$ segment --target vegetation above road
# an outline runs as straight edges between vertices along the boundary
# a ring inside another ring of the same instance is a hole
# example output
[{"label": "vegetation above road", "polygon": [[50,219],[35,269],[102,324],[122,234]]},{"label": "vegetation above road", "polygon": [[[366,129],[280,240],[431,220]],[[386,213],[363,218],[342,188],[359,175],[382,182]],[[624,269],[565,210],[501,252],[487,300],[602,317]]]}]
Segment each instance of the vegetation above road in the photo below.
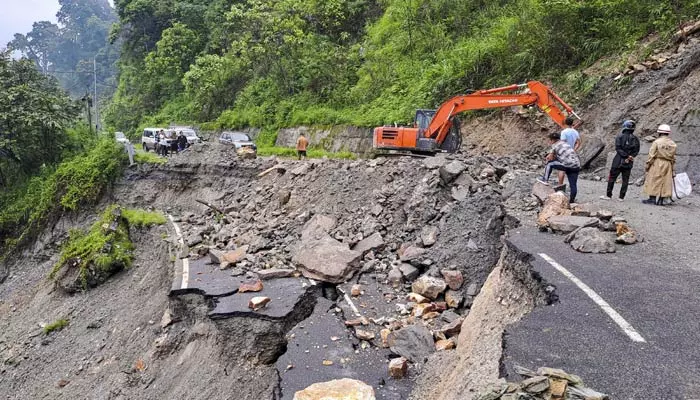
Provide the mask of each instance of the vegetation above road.
[{"label": "vegetation above road", "polygon": [[623,55],[636,47],[640,39],[654,32],[666,35],[684,21],[698,16],[700,4],[693,1],[640,1],[514,0],[491,2],[472,0],[434,1],[358,0],[219,0],[204,2],[197,0],[125,0],[115,3],[119,21],[112,33],[123,41],[119,87],[106,115],[109,125],[135,132],[137,127],[175,122],[198,122],[211,129],[244,127],[273,128],[298,125],[347,123],[362,126],[409,121],[416,108],[432,108],[449,96],[471,89],[499,86],[534,79],[554,81],[569,91],[572,102],[586,94],[598,80],[581,71],[605,55]]}]

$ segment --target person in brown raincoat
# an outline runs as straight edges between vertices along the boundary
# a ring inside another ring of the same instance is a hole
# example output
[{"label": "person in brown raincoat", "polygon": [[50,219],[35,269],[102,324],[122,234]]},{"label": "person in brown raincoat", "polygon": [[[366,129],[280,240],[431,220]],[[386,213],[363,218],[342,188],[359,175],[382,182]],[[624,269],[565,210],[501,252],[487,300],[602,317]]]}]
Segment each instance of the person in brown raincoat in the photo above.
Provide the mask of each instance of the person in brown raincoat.
[{"label": "person in brown raincoat", "polygon": [[671,130],[669,125],[663,124],[658,127],[657,132],[660,136],[652,144],[646,164],[646,176],[644,188],[644,192],[650,197],[646,200],[641,201],[646,204],[652,204],[663,205],[664,198],[672,198],[675,161],[677,145],[669,137]]}]

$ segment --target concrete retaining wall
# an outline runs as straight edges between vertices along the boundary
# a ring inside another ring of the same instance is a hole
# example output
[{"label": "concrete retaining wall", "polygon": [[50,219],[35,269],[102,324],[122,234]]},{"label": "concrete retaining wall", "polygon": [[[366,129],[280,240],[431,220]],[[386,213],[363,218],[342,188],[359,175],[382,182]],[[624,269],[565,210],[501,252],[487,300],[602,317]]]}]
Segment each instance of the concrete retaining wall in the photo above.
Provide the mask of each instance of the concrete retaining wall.
[{"label": "concrete retaining wall", "polygon": [[358,154],[367,154],[372,148],[372,129],[343,125],[338,126],[324,127],[311,127],[303,126],[292,128],[285,128],[278,131],[276,146],[287,147],[294,147],[299,134],[303,132],[309,140],[312,145],[319,146],[325,150],[333,152],[343,151],[347,151]]}]

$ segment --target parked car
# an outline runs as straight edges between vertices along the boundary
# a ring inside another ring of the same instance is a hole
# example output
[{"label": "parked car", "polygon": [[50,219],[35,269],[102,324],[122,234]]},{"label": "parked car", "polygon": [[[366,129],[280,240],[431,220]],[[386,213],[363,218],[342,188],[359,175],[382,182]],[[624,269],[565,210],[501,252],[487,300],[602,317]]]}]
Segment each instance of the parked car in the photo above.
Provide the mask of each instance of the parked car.
[{"label": "parked car", "polygon": [[147,152],[150,150],[155,150],[156,141],[155,139],[158,134],[161,130],[161,128],[146,128],[143,132],[141,141],[143,150]]},{"label": "parked car", "polygon": [[[176,140],[176,136],[173,130],[161,128],[146,128],[143,133],[141,141],[143,150],[147,152],[156,149],[156,143],[162,145],[164,144],[170,147],[174,144]],[[156,136],[161,132],[159,131],[163,131],[166,137],[164,143],[158,143],[161,141],[156,141]]]},{"label": "parked car", "polygon": [[233,145],[236,150],[246,147],[249,147],[257,151],[257,147],[252,140],[247,134],[240,132],[233,132],[225,131],[220,135],[219,140],[220,143],[229,145]]},{"label": "parked car", "polygon": [[195,130],[191,128],[187,128],[179,129],[180,128],[176,129],[178,132],[182,132],[187,138],[188,144],[190,145],[198,143],[201,143],[201,139],[197,134]]},{"label": "parked car", "polygon": [[127,144],[129,143],[129,141],[125,134],[122,132],[115,132],[115,138],[118,143]]},{"label": "parked car", "polygon": [[182,132],[187,137],[189,145],[196,143],[201,143],[202,139],[198,136],[196,130],[191,126],[183,126],[171,124],[169,129],[173,130],[177,133]]}]

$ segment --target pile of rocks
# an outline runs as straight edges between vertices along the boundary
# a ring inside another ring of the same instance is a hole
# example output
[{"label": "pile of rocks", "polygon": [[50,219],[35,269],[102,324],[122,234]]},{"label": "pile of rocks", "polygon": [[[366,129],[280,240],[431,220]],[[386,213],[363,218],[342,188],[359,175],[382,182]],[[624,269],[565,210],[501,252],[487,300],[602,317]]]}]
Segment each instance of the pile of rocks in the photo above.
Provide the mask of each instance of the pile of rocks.
[{"label": "pile of rocks", "polygon": [[[407,363],[421,363],[431,352],[455,349],[462,322],[487,275],[497,262],[508,213],[502,206],[503,199],[512,199],[513,209],[522,206],[533,208],[530,192],[513,187],[521,181],[514,178],[530,160],[517,158],[497,159],[457,155],[422,159],[405,158],[346,161],[318,160],[303,162],[284,161],[262,167],[256,178],[210,201],[204,214],[189,212],[179,218],[191,257],[210,257],[212,262],[236,276],[243,275],[254,280],[286,270],[288,276],[295,272],[313,280],[339,286],[342,292],[356,295],[363,311],[360,315],[340,302],[347,326],[364,345],[388,348],[398,357],[391,364],[390,375],[397,378],[406,374]],[[376,296],[362,294],[369,287]],[[262,163],[260,159],[248,162]]]},{"label": "pile of rocks", "polygon": [[605,400],[610,398],[606,395],[585,387],[580,377],[567,373],[563,370],[543,367],[533,371],[520,367],[516,367],[516,372],[527,379],[517,383],[507,383],[491,389],[487,392],[479,395],[476,400],[515,400],[524,399],[535,400],[539,399],[544,400]]},{"label": "pile of rocks", "polygon": [[564,241],[577,251],[585,253],[611,253],[616,251],[616,243],[627,245],[635,244],[640,240],[639,235],[631,229],[624,218],[614,215],[611,211],[592,207],[586,204],[569,204],[567,195],[562,192],[556,192],[550,187],[537,182],[533,188],[533,194],[544,203],[537,220],[537,225],[541,231],[550,231],[561,234],[566,234]]}]

